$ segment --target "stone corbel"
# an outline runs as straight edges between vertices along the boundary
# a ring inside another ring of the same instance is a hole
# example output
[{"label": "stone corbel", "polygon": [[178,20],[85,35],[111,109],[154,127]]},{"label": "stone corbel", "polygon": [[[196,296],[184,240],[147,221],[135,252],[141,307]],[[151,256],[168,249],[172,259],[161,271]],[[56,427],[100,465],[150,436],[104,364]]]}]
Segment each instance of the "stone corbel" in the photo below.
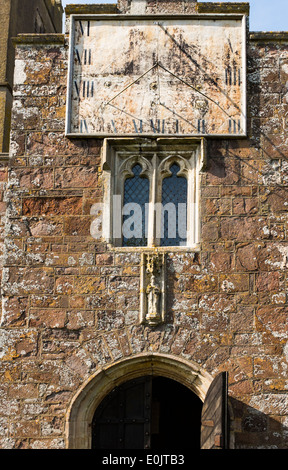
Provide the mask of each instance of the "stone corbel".
[{"label": "stone corbel", "polygon": [[143,324],[147,324],[150,326],[157,326],[165,321],[165,300],[166,295],[165,282],[165,253],[153,252],[142,253],[141,272],[140,304],[140,322]]}]

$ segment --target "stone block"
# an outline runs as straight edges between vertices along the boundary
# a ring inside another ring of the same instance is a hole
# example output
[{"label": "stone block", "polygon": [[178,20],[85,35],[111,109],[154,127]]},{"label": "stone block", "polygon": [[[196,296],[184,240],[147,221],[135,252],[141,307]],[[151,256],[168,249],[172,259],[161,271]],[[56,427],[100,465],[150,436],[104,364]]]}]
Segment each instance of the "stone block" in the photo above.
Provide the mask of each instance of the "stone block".
[{"label": "stone block", "polygon": [[55,188],[89,188],[97,186],[98,172],[97,168],[91,167],[92,168],[82,167],[68,167],[70,168],[56,169],[55,174]]},{"label": "stone block", "polygon": [[92,220],[92,218],[88,216],[84,217],[74,217],[70,216],[72,217],[65,217],[63,218],[64,222],[63,230],[65,235],[72,236],[90,236],[90,228]]},{"label": "stone block", "polygon": [[61,310],[57,309],[56,310],[52,309],[30,309],[29,316],[29,324],[31,328],[39,328],[37,329],[46,328],[63,328],[65,324],[66,316],[66,311],[62,309]]},{"label": "stone block", "polygon": [[82,197],[65,197],[53,196],[51,197],[45,197],[23,198],[23,215],[28,216],[45,215],[54,216],[61,215],[59,216],[70,215],[82,215]]},{"label": "stone block", "polygon": [[15,296],[20,295],[26,294],[45,293],[53,293],[54,286],[53,269],[49,268],[20,268],[13,267],[5,269],[5,284],[3,290],[9,295],[14,294]]}]

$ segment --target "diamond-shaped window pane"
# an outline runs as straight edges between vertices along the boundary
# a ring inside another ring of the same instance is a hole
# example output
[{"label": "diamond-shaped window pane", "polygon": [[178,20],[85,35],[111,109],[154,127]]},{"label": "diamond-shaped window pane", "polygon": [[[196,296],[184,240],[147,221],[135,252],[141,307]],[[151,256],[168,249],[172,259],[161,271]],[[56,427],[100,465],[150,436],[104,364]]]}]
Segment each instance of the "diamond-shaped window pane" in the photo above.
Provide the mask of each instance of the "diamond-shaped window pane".
[{"label": "diamond-shaped window pane", "polygon": [[186,178],[177,176],[180,168],[177,164],[173,164],[170,168],[172,175],[163,179],[162,188],[162,207],[161,230],[161,246],[179,246],[187,244],[187,182]]},{"label": "diamond-shaped window pane", "polygon": [[147,246],[147,236],[146,232],[148,211],[145,212],[145,204],[149,204],[149,180],[145,177],[141,177],[142,168],[140,164],[136,164],[132,170],[134,176],[126,179],[124,184],[123,231],[123,246]]}]

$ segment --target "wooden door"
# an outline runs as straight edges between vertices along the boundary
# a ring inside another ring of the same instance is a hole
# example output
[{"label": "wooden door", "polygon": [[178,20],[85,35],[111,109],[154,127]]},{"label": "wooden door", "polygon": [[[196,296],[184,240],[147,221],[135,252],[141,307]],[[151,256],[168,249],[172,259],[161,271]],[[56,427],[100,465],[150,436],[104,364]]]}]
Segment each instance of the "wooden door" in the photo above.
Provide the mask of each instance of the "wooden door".
[{"label": "wooden door", "polygon": [[152,377],[146,376],[125,383],[120,386],[115,388],[103,401],[97,409],[93,419],[92,428],[92,448],[97,449],[150,449],[151,434],[150,430],[151,424],[151,407],[152,385]]},{"label": "wooden door", "polygon": [[223,372],[216,376],[210,386],[203,404],[201,420],[201,449],[228,449],[228,372]]},{"label": "wooden door", "polygon": [[201,400],[190,390],[177,382],[168,378],[160,377],[145,376],[122,384],[114,389],[102,402],[97,409],[93,418],[92,427],[92,449],[163,449],[167,450],[186,449],[200,449],[200,428],[202,404]]}]

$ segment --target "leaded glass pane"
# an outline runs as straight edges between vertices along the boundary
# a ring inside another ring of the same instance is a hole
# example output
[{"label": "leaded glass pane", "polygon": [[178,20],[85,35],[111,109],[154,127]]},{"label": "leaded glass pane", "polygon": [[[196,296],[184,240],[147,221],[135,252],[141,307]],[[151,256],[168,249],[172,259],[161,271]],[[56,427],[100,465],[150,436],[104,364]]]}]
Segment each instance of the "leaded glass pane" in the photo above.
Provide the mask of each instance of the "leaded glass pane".
[{"label": "leaded glass pane", "polygon": [[162,188],[162,207],[161,230],[161,246],[178,246],[187,244],[187,181],[185,177],[176,176],[180,169],[181,168],[175,162],[170,168],[172,175],[163,179]]},{"label": "leaded glass pane", "polygon": [[145,204],[149,204],[149,182],[148,178],[140,176],[142,169],[141,164],[136,164],[132,170],[134,176],[130,177],[125,180],[124,189],[123,221],[123,246],[147,246],[147,237],[146,233],[147,225],[146,221],[148,214],[145,215]]}]

